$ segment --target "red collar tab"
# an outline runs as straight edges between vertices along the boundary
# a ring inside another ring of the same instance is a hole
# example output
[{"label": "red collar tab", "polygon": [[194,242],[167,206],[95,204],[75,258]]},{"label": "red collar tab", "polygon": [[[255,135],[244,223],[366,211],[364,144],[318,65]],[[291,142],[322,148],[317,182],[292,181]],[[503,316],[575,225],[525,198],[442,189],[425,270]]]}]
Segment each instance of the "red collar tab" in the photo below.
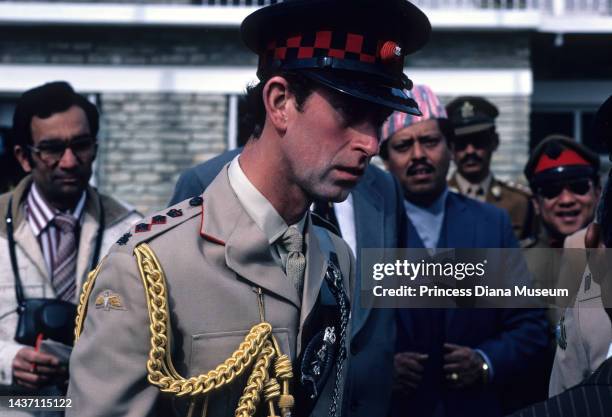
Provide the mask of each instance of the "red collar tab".
[{"label": "red collar tab", "polygon": [[579,154],[575,151],[570,149],[564,149],[559,155],[556,159],[552,159],[545,153],[543,153],[538,162],[534,170],[534,174],[537,174],[543,171],[550,169],[557,168],[563,166],[570,166],[583,165],[590,166],[591,164]]}]

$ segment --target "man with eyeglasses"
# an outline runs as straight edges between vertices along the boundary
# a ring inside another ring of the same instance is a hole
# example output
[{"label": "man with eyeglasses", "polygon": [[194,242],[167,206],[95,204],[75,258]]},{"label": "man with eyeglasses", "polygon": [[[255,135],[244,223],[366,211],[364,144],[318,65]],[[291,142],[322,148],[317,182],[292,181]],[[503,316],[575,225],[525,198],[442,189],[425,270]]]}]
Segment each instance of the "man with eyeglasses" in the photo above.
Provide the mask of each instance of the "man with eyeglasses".
[{"label": "man with eyeglasses", "polygon": [[[88,185],[96,155],[99,117],[96,107],[76,92],[66,82],[52,82],[27,91],[20,97],[14,113],[12,131],[15,156],[27,175],[12,191],[0,196],[0,360],[0,393],[54,393],[52,386],[64,387],[67,379],[67,362],[41,348],[49,334],[40,328],[31,329],[37,337],[37,346],[28,345],[24,340],[16,341],[16,328],[26,313],[20,306],[35,298],[60,300],[76,305],[82,283],[90,270],[112,245],[140,216],[131,208],[110,197],[98,193],[96,189]],[[67,324],[72,331],[74,318]]]},{"label": "man with eyeglasses", "polygon": [[510,217],[515,234],[518,239],[526,238],[533,225],[533,210],[529,201],[531,194],[528,188],[518,183],[500,180],[493,175],[490,168],[493,153],[497,150],[499,143],[499,136],[496,130],[495,120],[499,114],[497,107],[492,103],[482,97],[466,96],[461,96],[450,102],[446,107],[449,119],[453,126],[454,132],[454,139],[451,145],[454,160],[457,169],[449,180],[449,186],[455,191],[472,198],[492,204],[507,211]]},{"label": "man with eyeglasses", "polygon": [[530,247],[539,247],[562,248],[566,237],[581,229],[593,220],[595,207],[600,195],[599,172],[600,163],[599,156],[571,138],[560,135],[551,135],[543,140],[533,151],[524,170],[534,196],[533,201],[536,214],[540,224],[540,229],[537,235],[523,246]]}]

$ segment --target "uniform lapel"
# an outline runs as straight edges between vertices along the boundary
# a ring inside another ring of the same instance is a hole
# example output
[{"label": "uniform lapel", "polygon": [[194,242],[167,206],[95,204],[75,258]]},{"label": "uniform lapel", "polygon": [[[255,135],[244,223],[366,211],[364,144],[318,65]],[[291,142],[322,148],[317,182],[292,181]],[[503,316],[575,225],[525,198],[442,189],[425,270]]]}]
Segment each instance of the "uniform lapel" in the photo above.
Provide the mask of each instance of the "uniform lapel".
[{"label": "uniform lapel", "polygon": [[76,273],[77,281],[77,289],[79,289],[90,268],[91,257],[96,243],[95,240],[97,235],[99,223],[98,224],[99,212],[99,198],[97,194],[93,192],[91,188],[87,189],[87,200],[83,214],[84,218],[80,231]]},{"label": "uniform lapel", "polygon": [[270,293],[283,298],[289,301],[299,308],[301,304],[296,288],[289,280],[282,269],[276,263],[271,255],[269,242],[264,234],[246,212],[237,198],[229,183],[226,166],[205,191],[202,212],[202,219],[201,236],[213,244],[225,244],[225,260],[228,267],[237,273],[240,279],[245,280],[253,286],[260,287]]},{"label": "uniform lapel", "polygon": [[304,288],[301,313],[300,318],[300,329],[312,310],[317,300],[318,296],[326,270],[326,258],[322,252],[310,218],[310,213],[308,216],[308,224],[305,237],[306,243],[306,264]]}]

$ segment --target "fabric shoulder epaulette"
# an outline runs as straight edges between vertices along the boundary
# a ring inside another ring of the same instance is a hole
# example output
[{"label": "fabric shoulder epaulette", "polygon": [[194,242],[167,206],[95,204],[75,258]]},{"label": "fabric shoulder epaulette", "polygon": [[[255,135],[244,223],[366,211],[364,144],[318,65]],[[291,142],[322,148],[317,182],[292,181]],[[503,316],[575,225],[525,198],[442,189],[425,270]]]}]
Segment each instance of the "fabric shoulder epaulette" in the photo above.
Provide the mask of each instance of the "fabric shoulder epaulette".
[{"label": "fabric shoulder epaulette", "polygon": [[201,214],[203,202],[203,198],[199,196],[183,201],[143,219],[131,227],[129,231],[122,235],[111,250],[119,250],[131,253],[138,244],[149,241],[154,238],[166,232],[192,218]]},{"label": "fabric shoulder epaulette", "polygon": [[531,197],[532,193],[529,187],[521,183],[515,181],[503,180],[498,180],[501,186],[524,195],[527,197]]}]

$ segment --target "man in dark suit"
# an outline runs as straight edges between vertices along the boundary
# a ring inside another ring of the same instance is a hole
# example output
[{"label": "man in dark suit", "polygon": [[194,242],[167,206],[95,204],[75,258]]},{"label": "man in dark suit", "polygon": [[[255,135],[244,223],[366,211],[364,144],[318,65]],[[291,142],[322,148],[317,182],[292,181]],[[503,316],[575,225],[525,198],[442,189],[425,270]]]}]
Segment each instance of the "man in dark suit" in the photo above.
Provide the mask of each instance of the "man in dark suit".
[{"label": "man in dark suit", "polygon": [[[351,331],[351,337],[349,371],[345,393],[346,416],[355,417],[382,417],[387,416],[390,398],[394,343],[396,330],[395,311],[390,309],[374,309],[369,306],[362,306],[360,295],[361,282],[358,269],[352,308],[353,325]],[[402,232],[405,228],[405,214],[403,209],[402,196],[399,186],[389,174],[371,164],[366,170],[364,176],[353,190],[346,201],[342,203],[319,207],[321,211],[315,210],[335,226],[354,252],[359,266],[361,248],[403,247],[405,244]],[[206,162],[191,168],[182,173],[177,183],[170,205],[201,194],[224,165],[240,154],[240,148],[222,154]]]},{"label": "man in dark suit", "polygon": [[[543,312],[525,309],[460,309],[449,310],[435,309],[404,309],[399,311],[399,324],[395,370],[397,374],[396,394],[392,403],[392,416],[474,416],[493,417],[503,415],[505,399],[502,395],[508,385],[523,384],[531,366],[535,365],[547,346],[546,323]],[[423,113],[423,117],[404,116],[394,113],[383,126],[381,154],[387,166],[403,187],[407,217],[407,239],[409,248],[518,248],[507,213],[498,208],[449,191],[445,182],[451,157],[448,141],[452,137],[445,111],[432,91],[424,86],[416,86],[411,92]],[[518,262],[508,265],[514,269],[521,266]],[[519,392],[518,386],[513,386],[514,393]]]}]

